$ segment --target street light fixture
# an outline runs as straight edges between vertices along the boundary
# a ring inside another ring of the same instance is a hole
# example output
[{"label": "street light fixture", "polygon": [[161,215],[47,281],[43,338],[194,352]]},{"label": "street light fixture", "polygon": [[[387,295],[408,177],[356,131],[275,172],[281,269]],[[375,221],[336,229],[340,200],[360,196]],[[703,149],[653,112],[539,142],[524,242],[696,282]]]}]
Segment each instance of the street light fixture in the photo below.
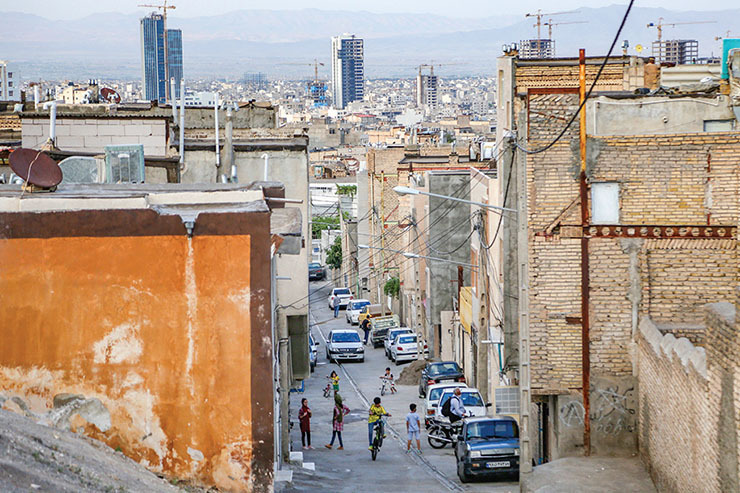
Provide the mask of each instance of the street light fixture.
[{"label": "street light fixture", "polygon": [[399,195],[425,195],[438,198],[460,202],[494,210],[499,211],[518,212],[514,209],[497,206],[480,202],[472,201],[451,196],[443,195],[402,186],[397,186],[392,189]]}]

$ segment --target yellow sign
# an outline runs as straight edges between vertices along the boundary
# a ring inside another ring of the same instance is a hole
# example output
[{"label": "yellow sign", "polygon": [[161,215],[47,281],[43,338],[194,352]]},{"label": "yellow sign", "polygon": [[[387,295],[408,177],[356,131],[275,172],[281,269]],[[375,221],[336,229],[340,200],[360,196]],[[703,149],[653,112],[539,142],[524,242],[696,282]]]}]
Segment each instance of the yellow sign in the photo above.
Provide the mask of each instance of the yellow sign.
[{"label": "yellow sign", "polygon": [[472,287],[462,287],[460,291],[460,301],[459,312],[461,324],[467,333],[471,335],[471,330],[473,314],[472,310],[473,302],[473,298]]},{"label": "yellow sign", "polygon": [[635,50],[637,53],[641,53],[643,50],[643,46],[640,44],[639,44],[635,46]]}]

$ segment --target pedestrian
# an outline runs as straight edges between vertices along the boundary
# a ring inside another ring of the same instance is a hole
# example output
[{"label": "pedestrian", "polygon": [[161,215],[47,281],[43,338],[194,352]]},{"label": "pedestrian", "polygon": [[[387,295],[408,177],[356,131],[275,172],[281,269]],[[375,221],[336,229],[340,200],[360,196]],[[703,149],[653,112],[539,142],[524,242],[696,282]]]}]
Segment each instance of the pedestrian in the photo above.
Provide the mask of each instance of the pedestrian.
[{"label": "pedestrian", "polygon": [[326,448],[331,449],[334,443],[335,438],[338,438],[339,446],[337,450],[343,450],[342,432],[343,430],[343,420],[344,416],[350,413],[350,409],[343,404],[341,397],[337,392],[335,395],[335,405],[333,410],[332,427],[333,431],[330,443],[325,445]]},{"label": "pedestrian", "polygon": [[364,344],[367,345],[368,343],[369,336],[370,330],[370,322],[368,317],[366,317],[363,321],[361,325],[361,327],[364,332]]},{"label": "pedestrian", "polygon": [[311,410],[308,406],[308,402],[306,398],[301,399],[301,407],[298,414],[300,424],[301,438],[303,449],[314,449],[311,445],[310,426]]},{"label": "pedestrian", "polygon": [[334,318],[337,318],[339,313],[340,305],[340,300],[339,296],[335,296],[333,300],[334,316]]},{"label": "pedestrian", "polygon": [[339,381],[340,379],[335,371],[332,371],[329,378],[330,378],[331,384],[333,388],[334,393],[337,394],[339,391]]},{"label": "pedestrian", "polygon": [[406,417],[406,425],[408,437],[407,446],[407,453],[410,453],[412,441],[415,438],[418,452],[421,453],[420,440],[420,417],[416,411],[417,407],[415,403],[411,403],[409,407],[410,411]]}]

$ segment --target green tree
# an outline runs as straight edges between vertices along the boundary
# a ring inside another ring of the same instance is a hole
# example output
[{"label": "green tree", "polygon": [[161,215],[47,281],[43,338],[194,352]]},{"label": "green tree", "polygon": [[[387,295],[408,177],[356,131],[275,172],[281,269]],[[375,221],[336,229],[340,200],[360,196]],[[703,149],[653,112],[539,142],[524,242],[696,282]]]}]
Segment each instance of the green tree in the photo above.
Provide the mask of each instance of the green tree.
[{"label": "green tree", "polygon": [[342,185],[336,184],[337,191],[337,195],[344,196],[354,197],[357,192],[357,185]]},{"label": "green tree", "polygon": [[321,236],[321,231],[331,229],[339,229],[339,217],[333,216],[317,216],[312,219],[312,239],[319,239]]},{"label": "green tree", "polygon": [[400,291],[400,281],[399,277],[395,276],[387,280],[384,285],[384,292],[387,296],[391,296],[394,298],[398,298]]},{"label": "green tree", "polygon": [[337,237],[333,245],[326,250],[327,255],[326,260],[326,264],[330,266],[334,269],[340,269],[342,264],[342,252],[341,237]]}]

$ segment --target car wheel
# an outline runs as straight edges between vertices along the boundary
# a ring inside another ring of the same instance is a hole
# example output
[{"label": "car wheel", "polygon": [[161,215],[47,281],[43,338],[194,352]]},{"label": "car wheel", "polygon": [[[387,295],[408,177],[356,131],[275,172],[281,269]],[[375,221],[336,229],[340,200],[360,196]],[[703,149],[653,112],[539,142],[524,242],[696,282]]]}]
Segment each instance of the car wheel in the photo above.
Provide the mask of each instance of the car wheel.
[{"label": "car wheel", "polygon": [[458,476],[460,480],[462,483],[466,483],[470,482],[470,478],[467,475],[464,470],[464,465],[462,462],[458,462],[457,473],[458,471]]},{"label": "car wheel", "polygon": [[365,360],[364,357],[360,360],[359,359],[360,363],[364,363]]}]

